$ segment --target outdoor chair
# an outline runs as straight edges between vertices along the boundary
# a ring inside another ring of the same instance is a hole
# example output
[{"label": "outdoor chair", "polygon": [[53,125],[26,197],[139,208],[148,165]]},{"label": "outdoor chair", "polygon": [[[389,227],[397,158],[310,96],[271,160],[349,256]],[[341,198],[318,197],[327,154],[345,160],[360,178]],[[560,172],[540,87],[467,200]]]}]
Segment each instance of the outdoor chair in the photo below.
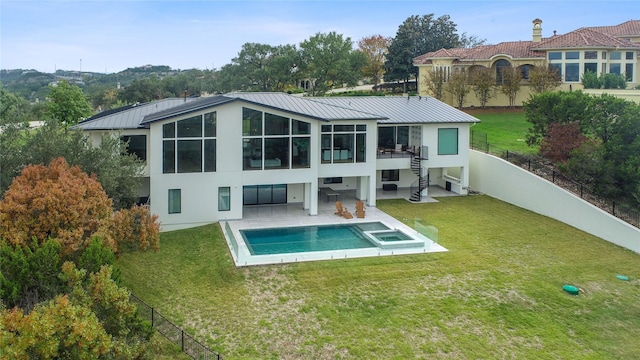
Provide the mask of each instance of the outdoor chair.
[{"label": "outdoor chair", "polygon": [[344,212],[346,211],[343,207],[341,201],[336,201],[336,210],[338,210],[334,213],[339,216],[344,216]]}]

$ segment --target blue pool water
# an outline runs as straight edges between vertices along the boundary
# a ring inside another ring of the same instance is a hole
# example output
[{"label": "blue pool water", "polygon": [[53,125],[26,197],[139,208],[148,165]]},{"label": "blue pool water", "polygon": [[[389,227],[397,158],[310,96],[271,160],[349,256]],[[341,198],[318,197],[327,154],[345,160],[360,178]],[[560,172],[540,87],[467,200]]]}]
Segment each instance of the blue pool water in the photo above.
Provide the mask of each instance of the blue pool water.
[{"label": "blue pool water", "polygon": [[363,231],[389,230],[384,224],[377,222],[369,223],[310,226],[245,230],[240,230],[249,250],[252,255],[261,255],[306,252],[366,248],[377,247],[365,236]]}]

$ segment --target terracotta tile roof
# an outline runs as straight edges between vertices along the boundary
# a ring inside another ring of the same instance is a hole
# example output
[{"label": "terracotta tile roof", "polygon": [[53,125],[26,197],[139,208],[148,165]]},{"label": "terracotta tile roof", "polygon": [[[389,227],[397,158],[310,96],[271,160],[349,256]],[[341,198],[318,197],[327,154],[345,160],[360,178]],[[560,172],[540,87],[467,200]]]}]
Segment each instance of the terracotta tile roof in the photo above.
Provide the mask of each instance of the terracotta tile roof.
[{"label": "terracotta tile roof", "polygon": [[586,27],[589,29],[611,35],[619,37],[640,36],[640,20],[630,20],[625,22],[618,25],[612,26]]},{"label": "terracotta tile roof", "polygon": [[540,43],[535,45],[533,49],[549,49],[572,48],[580,48],[584,47],[595,48],[639,48],[638,44],[635,44],[612,35],[607,34],[602,32],[593,30],[590,28],[580,28],[580,29],[561,35],[554,36],[550,38],[545,39]]},{"label": "terracotta tile roof", "polygon": [[552,49],[575,48],[640,48],[638,44],[619,38],[621,37],[640,36],[640,20],[631,20],[615,26],[585,27],[562,35],[557,35],[547,38],[543,38],[541,42],[523,41],[504,42],[493,45],[483,45],[472,48],[465,48],[443,49],[421,55],[414,59],[414,65],[431,64],[434,58],[453,58],[458,63],[462,63],[480,60],[488,60],[497,55],[506,55],[516,59],[537,58],[545,58],[545,50]]},{"label": "terracotta tile roof", "polygon": [[414,60],[415,65],[432,63],[431,59],[436,58],[455,58],[461,63],[480,60],[488,60],[498,55],[506,55],[515,58],[545,58],[545,53],[534,50],[532,47],[533,42],[529,41],[516,41],[512,42],[504,42],[494,45],[483,45],[472,48],[465,48],[443,49],[418,56]]}]

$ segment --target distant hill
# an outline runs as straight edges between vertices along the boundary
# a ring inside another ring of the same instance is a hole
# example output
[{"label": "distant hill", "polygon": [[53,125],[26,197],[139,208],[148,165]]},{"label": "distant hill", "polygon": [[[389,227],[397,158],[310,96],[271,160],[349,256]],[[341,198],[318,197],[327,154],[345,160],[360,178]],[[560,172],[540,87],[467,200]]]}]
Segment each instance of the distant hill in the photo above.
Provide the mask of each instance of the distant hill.
[{"label": "distant hill", "polygon": [[169,76],[173,76],[189,70],[177,70],[165,65],[146,65],[141,67],[128,68],[120,72],[107,74],[103,73],[71,71],[67,70],[58,70],[54,73],[44,73],[31,69],[14,69],[8,70],[4,69],[0,70],[0,83],[5,89],[30,101],[43,100],[47,94],[49,85],[61,80],[65,80],[77,85],[86,93],[90,93],[92,88],[115,88],[118,86],[125,87],[137,79],[152,77],[156,77],[163,78]]}]

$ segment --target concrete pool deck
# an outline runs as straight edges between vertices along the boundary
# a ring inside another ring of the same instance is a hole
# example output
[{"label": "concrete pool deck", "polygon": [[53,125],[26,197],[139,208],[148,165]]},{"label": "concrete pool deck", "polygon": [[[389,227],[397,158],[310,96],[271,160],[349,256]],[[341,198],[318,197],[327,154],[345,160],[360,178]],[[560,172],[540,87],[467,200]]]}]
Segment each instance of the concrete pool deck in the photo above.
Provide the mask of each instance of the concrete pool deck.
[{"label": "concrete pool deck", "polygon": [[[441,252],[448,250],[425,237],[410,227],[380,210],[375,207],[365,207],[365,218],[355,218],[355,208],[356,199],[354,190],[338,191],[340,201],[354,216],[351,220],[334,214],[336,212],[335,201],[326,201],[326,199],[319,199],[318,215],[310,216],[302,207],[302,203],[293,203],[280,205],[246,206],[243,210],[243,219],[237,220],[219,221],[224,233],[234,261],[237,266],[245,266],[339,259],[410,254]],[[419,247],[392,249],[371,248],[265,255],[251,255],[239,230],[250,229],[321,225],[334,224],[351,224],[360,222],[381,222],[391,229],[399,229],[417,238],[425,239],[425,246]],[[408,199],[409,189],[400,189],[393,191],[378,190],[378,199],[401,198]],[[422,202],[438,202],[434,197],[445,196],[456,196],[458,195],[436,187],[430,187],[428,197],[424,197]],[[237,247],[231,244],[237,242]]]}]

